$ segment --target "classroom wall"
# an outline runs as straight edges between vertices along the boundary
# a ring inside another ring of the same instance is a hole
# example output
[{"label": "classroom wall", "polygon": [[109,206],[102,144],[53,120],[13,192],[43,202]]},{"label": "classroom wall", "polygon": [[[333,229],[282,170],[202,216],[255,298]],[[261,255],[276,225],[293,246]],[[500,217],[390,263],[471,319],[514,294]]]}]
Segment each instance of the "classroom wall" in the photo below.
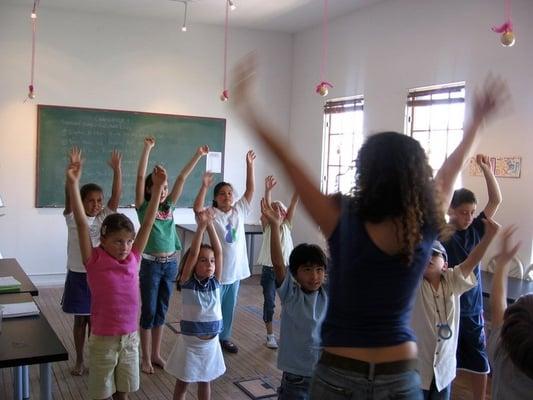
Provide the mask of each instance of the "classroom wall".
[{"label": "classroom wall", "polygon": [[[403,0],[399,1],[385,1],[329,22],[329,66],[326,78],[335,85],[327,98],[364,95],[364,134],[387,130],[403,131],[406,96],[409,88],[461,81],[467,81],[467,109],[475,89],[489,72],[505,77],[514,100],[502,116],[483,131],[479,151],[493,156],[522,156],[522,175],[520,179],[499,179],[504,201],[496,217],[504,225],[515,223],[520,228],[516,235],[524,242],[519,255],[526,265],[530,264],[533,217],[530,206],[533,202],[533,159],[530,152],[533,97],[533,4],[530,0],[516,0],[512,2],[513,20],[517,41],[513,48],[503,48],[499,42],[499,35],[491,32],[490,27],[504,22],[504,0]],[[321,177],[322,137],[322,109],[325,99],[314,94],[314,87],[320,81],[321,27],[315,28],[296,34],[294,45],[293,82],[290,140],[295,153],[303,160],[318,185]],[[311,223],[300,213],[295,220],[295,241],[321,241],[321,236]],[[487,199],[484,180],[479,177],[471,177],[463,173],[464,184],[478,195],[479,209],[482,209]],[[487,254],[492,255],[496,251],[493,245]]]},{"label": "classroom wall", "polygon": [[[245,184],[245,153],[250,147],[257,151],[256,172],[258,193],[262,192],[264,175],[278,172],[270,157],[257,145],[234,115],[229,104],[218,100],[222,90],[223,58],[223,27],[196,25],[191,15],[189,30],[185,35],[179,31],[180,21],[129,18],[117,15],[87,14],[54,10],[42,1],[38,13],[35,82],[37,99],[24,103],[30,76],[31,44],[30,14],[32,1],[24,1],[25,5],[0,4],[0,194],[7,205],[0,220],[0,251],[4,257],[15,257],[34,280],[62,281],[66,262],[66,229],[61,209],[38,209],[34,208],[36,155],[36,103],[227,118],[225,169],[225,179],[233,183],[237,192],[243,194]],[[263,110],[280,126],[284,137],[289,133],[292,60],[292,36],[288,34],[230,28],[229,55],[230,63],[255,49],[261,58],[271,61],[261,67],[259,90],[265,98],[272,99]],[[192,211],[178,210],[175,217],[180,222],[193,222]],[[254,200],[250,222],[259,222],[259,193]],[[137,219],[131,209],[125,211],[136,223]],[[178,171],[168,171],[172,180]]]}]

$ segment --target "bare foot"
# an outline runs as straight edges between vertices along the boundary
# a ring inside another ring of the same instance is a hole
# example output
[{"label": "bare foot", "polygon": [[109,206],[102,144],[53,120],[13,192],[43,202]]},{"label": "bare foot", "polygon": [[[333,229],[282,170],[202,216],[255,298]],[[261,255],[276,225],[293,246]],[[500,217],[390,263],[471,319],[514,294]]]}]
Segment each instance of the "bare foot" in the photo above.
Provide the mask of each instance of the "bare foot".
[{"label": "bare foot", "polygon": [[159,368],[164,369],[166,362],[166,361],[159,356],[152,356],[152,365],[153,365]]},{"label": "bare foot", "polygon": [[83,364],[76,364],[70,373],[74,376],[82,376],[84,372],[85,369]]},{"label": "bare foot", "polygon": [[141,364],[141,371],[144,373],[148,374],[152,374],[154,373],[154,369],[151,363],[150,362],[146,362],[143,360]]}]

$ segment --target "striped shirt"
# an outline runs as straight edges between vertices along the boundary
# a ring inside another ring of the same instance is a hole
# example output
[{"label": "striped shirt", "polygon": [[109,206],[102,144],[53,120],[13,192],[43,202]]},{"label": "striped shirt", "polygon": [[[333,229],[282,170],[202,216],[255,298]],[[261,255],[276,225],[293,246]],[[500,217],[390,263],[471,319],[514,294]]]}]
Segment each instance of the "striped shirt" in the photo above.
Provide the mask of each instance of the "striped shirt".
[{"label": "striped shirt", "polygon": [[220,282],[213,276],[200,281],[194,276],[181,286],[182,296],[182,318],[180,323],[181,329],[181,333],[185,335],[196,336],[216,335],[221,332],[223,328],[220,295]]}]

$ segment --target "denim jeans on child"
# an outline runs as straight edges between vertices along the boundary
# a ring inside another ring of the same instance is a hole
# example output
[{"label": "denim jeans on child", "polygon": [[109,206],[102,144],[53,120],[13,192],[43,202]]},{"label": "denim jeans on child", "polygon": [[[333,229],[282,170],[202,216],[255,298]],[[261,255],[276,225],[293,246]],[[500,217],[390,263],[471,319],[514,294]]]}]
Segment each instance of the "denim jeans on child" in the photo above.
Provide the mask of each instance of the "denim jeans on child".
[{"label": "denim jeans on child", "polygon": [[177,261],[173,260],[163,263],[147,260],[142,258],[139,277],[141,296],[141,315],[140,324],[143,329],[149,329],[160,326],[164,324],[166,315],[168,308],[170,296],[174,289],[174,283],[177,273]]},{"label": "denim jeans on child", "polygon": [[263,305],[263,320],[266,324],[266,322],[272,322],[274,313],[276,288],[275,283],[275,276],[273,268],[274,267],[264,266],[263,265],[260,283],[263,289],[264,304]]},{"label": "denim jeans on child", "polygon": [[421,381],[417,371],[412,370],[396,374],[376,375],[372,379],[367,375],[338,368],[325,365],[319,362],[316,367],[311,386],[311,399],[321,400],[325,399],[332,400],[342,400],[347,399],[356,400],[422,400],[422,392],[420,388]]},{"label": "denim jeans on child", "polygon": [[310,397],[309,393],[311,381],[311,377],[307,377],[293,374],[287,372],[283,372],[282,376],[281,385],[278,389],[278,400],[308,400]]}]

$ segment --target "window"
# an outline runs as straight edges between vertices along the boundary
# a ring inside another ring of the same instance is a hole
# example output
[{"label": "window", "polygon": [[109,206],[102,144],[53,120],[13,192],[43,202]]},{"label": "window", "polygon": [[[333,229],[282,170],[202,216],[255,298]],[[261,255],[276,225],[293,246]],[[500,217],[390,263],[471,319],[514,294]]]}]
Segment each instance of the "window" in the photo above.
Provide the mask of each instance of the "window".
[{"label": "window", "polygon": [[406,133],[420,142],[427,154],[429,162],[435,174],[445,160],[463,139],[463,125],[465,105],[465,82],[427,88],[413,89],[409,91],[406,110]]},{"label": "window", "polygon": [[363,106],[364,102],[362,97],[327,101],[324,107],[324,122],[323,165],[322,169],[323,173],[322,191],[328,194],[339,192],[344,194],[349,193],[355,185],[355,160],[358,152],[364,140],[363,133]]}]

